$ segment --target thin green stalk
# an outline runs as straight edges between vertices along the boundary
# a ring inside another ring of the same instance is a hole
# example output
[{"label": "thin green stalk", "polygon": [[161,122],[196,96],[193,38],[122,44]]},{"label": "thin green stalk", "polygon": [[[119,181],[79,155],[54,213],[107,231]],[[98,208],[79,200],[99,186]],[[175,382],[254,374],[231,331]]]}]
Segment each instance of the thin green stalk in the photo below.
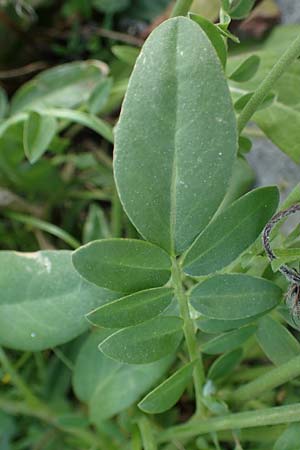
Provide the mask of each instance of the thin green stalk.
[{"label": "thin green stalk", "polygon": [[193,1],[194,0],[177,0],[172,10],[170,17],[185,16],[186,16],[189,11],[190,8]]},{"label": "thin green stalk", "polygon": [[244,402],[253,398],[257,398],[260,394],[264,392],[269,391],[291,380],[300,375],[300,356],[296,356],[298,357],[293,358],[286,363],[272,369],[245,385],[237,389],[234,393],[232,399],[237,402]]},{"label": "thin green stalk", "polygon": [[283,54],[279,59],[265,78],[258,87],[249,101],[241,112],[238,118],[238,130],[240,134],[246,125],[263,101],[268,93],[270,92],[275,83],[283,74],[288,69],[289,65],[299,57],[300,53],[300,35],[293,42],[290,46]]},{"label": "thin green stalk", "polygon": [[299,422],[300,406],[300,402],[292,405],[261,409],[258,411],[253,411],[230,414],[220,417],[216,417],[205,420],[193,419],[187,424],[169,428],[167,431],[161,433],[158,437],[159,442],[166,442],[172,439],[179,439],[192,437],[213,432],[248,428],[282,424],[294,422]]},{"label": "thin green stalk", "polygon": [[80,242],[68,233],[62,229],[48,222],[35,218],[35,217],[13,212],[14,211],[7,211],[3,214],[11,219],[29,225],[33,227],[44,231],[60,239],[66,243],[72,248],[76,249],[80,246]]},{"label": "thin green stalk", "polygon": [[6,354],[0,346],[0,362],[4,369],[10,376],[12,382],[18,389],[24,398],[26,402],[30,405],[35,406],[40,404],[40,402],[23,380],[21,376],[18,374],[6,355]]},{"label": "thin green stalk", "polygon": [[158,448],[152,430],[152,426],[147,418],[148,417],[142,416],[138,421],[138,426],[140,430],[144,450],[157,450]]},{"label": "thin green stalk", "polygon": [[173,258],[172,275],[173,284],[174,284],[175,293],[179,303],[180,311],[181,316],[184,322],[183,330],[188,350],[190,361],[196,361],[193,375],[196,401],[197,413],[203,412],[202,393],[202,387],[204,380],[204,373],[201,355],[197,342],[193,320],[190,315],[188,300],[188,298],[184,290],[182,283],[182,275],[180,267],[176,258]]}]

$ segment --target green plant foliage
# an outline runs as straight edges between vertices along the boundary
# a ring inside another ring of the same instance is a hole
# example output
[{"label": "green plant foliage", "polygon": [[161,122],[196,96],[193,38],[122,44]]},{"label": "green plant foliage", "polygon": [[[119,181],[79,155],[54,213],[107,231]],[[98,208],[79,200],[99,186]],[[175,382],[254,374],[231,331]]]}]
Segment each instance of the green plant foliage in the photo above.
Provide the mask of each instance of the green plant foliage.
[{"label": "green plant foliage", "polygon": [[24,124],[24,150],[27,157],[31,163],[36,162],[43,154],[47,149],[56,132],[57,125],[54,117],[40,114],[37,112],[32,111],[29,114]]},{"label": "green plant foliage", "polygon": [[98,114],[105,106],[106,105],[110,95],[113,84],[113,82],[111,78],[104,78],[99,81],[99,82],[95,87],[90,96],[88,100],[88,107],[89,111],[93,114]]},{"label": "green plant foliage", "polygon": [[218,381],[223,378],[229,376],[233,371],[236,366],[241,362],[243,355],[243,349],[239,348],[222,355],[213,362],[209,369],[207,376],[209,380]]},{"label": "green plant foliage", "polygon": [[182,338],[182,321],[179,317],[166,316],[162,316],[132,327],[122,329],[107,338],[99,347],[102,352],[108,356],[119,361],[131,364],[143,364],[152,362],[160,359],[171,353],[175,352]]},{"label": "green plant foliage", "polygon": [[192,362],[181,368],[171,376],[149,393],[138,405],[141,410],[147,413],[154,414],[158,414],[168,410],[177,403],[187,386],[190,381],[192,376],[194,363]]},{"label": "green plant foliage", "polygon": [[128,293],[150,288],[164,285],[170,277],[170,271],[171,263],[167,254],[158,247],[146,242],[132,239],[111,239],[92,242],[78,249],[73,255],[73,263],[77,271],[85,278],[89,281],[103,287],[120,292]]},{"label": "green plant foliage", "polygon": [[2,252],[0,255],[2,269],[0,274],[2,290],[0,305],[0,344],[20,350],[36,351],[59,345],[76,337],[88,329],[88,324],[84,316],[89,311],[109,300],[116,298],[116,294],[97,287],[84,281],[72,267],[70,251],[43,251],[34,253]]},{"label": "green plant foliage", "polygon": [[129,5],[130,1],[131,0],[92,0],[93,7],[101,12],[104,12],[109,14],[118,12],[123,10]]},{"label": "green plant foliage", "polygon": [[295,423],[294,424],[290,424],[287,428],[278,439],[275,444],[273,448],[273,450],[296,450],[298,445],[299,445],[300,433],[300,425],[299,423]]},{"label": "green plant foliage", "polygon": [[271,361],[276,365],[282,364],[288,361],[292,358],[300,354],[300,344],[286,328],[277,321],[268,316],[263,316],[258,322],[258,328],[256,334],[257,339],[264,352]]},{"label": "green plant foliage", "polygon": [[256,330],[256,325],[249,325],[238,329],[222,334],[212,339],[203,345],[202,348],[203,352],[209,354],[217,354],[221,353],[228,352],[242,346],[251,336],[253,336]]},{"label": "green plant foliage", "polygon": [[215,51],[205,34],[197,24],[185,18],[176,18],[165,22],[155,29],[143,48],[133,72],[116,132],[116,142],[114,167],[117,186],[124,209],[143,236],[172,253],[183,252],[195,237],[207,224],[216,210],[225,194],[232,169],[236,147],[235,121],[231,102],[221,66],[218,61]]},{"label": "green plant foliage", "polygon": [[119,299],[103,306],[91,312],[87,317],[95,325],[108,328],[123,328],[139,324],[155,317],[164,311],[171,303],[174,293],[171,288],[155,288],[150,290],[141,291]]},{"label": "green plant foliage", "polygon": [[254,242],[259,235],[268,219],[272,217],[278,207],[279,195],[277,188],[268,187],[256,189],[245,195],[215,217],[195,241],[186,254],[183,263],[185,273],[195,276],[205,275],[216,271],[226,266],[235,259]]},{"label": "green plant foliage", "polygon": [[260,62],[260,58],[256,55],[251,55],[245,60],[229,75],[229,79],[230,79],[237,82],[243,82],[247,81],[253,77],[256,73],[259,67]]},{"label": "green plant foliage", "polygon": [[108,222],[102,209],[96,204],[91,204],[88,212],[86,220],[84,224],[83,231],[83,242],[87,243],[94,240],[109,238],[111,237],[111,235]]},{"label": "green plant foliage", "polygon": [[248,15],[252,9],[255,3],[255,0],[241,0],[236,2],[232,2],[234,5],[229,9],[229,13],[232,18],[235,19],[239,20],[248,16]]},{"label": "green plant foliage", "polygon": [[109,418],[128,407],[134,403],[161,378],[168,369],[172,361],[173,357],[168,357],[153,363],[144,365],[131,365],[125,364],[115,361],[98,351],[97,344],[107,336],[107,332],[102,331],[98,331],[90,334],[82,346],[76,360],[73,378],[73,387],[78,398],[82,401],[88,403],[92,422],[98,424],[105,419]]},{"label": "green plant foliage", "polygon": [[14,96],[11,103],[11,114],[15,114],[25,110],[36,108],[73,108],[79,105],[84,101],[88,100],[90,94],[94,88],[99,83],[99,79],[103,77],[103,71],[107,71],[104,64],[93,61],[87,62],[77,62],[61,65],[43,72],[21,87]]},{"label": "green plant foliage", "polygon": [[191,304],[196,310],[205,316],[213,319],[234,320],[249,318],[270,310],[277,306],[281,299],[282,293],[279,287],[273,283],[267,280],[243,274],[228,274],[224,275],[216,275],[197,285],[191,292]]},{"label": "green plant foliage", "polygon": [[205,18],[195,14],[189,13],[189,18],[198,23],[203,30],[207,35],[215,49],[224,69],[226,65],[227,53],[225,44],[224,40],[221,35],[218,27],[213,24]]}]

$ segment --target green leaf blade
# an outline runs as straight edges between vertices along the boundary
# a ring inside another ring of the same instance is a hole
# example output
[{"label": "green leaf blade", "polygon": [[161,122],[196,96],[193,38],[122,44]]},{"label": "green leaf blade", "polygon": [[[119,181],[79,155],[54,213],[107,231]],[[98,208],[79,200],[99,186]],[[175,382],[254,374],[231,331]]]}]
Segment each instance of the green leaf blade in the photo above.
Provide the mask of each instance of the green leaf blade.
[{"label": "green leaf blade", "polygon": [[256,240],[266,223],[275,214],[279,200],[279,193],[277,187],[266,187],[256,189],[248,193],[239,199],[219,214],[216,217],[198,237],[188,251],[184,258],[183,265],[185,273],[195,276],[206,275],[221,269],[232,262]]},{"label": "green leaf blade", "polygon": [[196,286],[191,293],[191,304],[196,310],[205,316],[213,319],[232,320],[237,320],[255,316],[266,312],[272,309],[278,305],[282,296],[282,291],[278,286],[268,280],[243,274],[233,274],[229,275],[217,275],[210,278]]},{"label": "green leaf blade", "polygon": [[0,252],[1,271],[0,278],[1,289],[0,310],[0,344],[17,350],[32,351],[39,351],[65,343],[76,337],[88,329],[88,323],[85,316],[88,312],[103,304],[116,298],[117,294],[97,287],[83,280],[73,268],[71,260],[72,251],[43,251],[32,253],[21,253],[6,251]]},{"label": "green leaf blade", "polygon": [[147,41],[139,56],[129,84],[115,138],[115,153],[114,168],[116,181],[121,201],[128,216],[142,235],[171,253],[182,253],[209,221],[224,197],[231,173],[237,146],[236,125],[231,101],[221,65],[213,47],[205,34],[198,25],[186,18],[181,17],[166,21],[154,31]]},{"label": "green leaf blade", "polygon": [[33,164],[35,162],[41,157],[48,148],[49,145],[56,132],[57,126],[55,118],[51,116],[44,115],[34,111],[31,111],[29,114],[27,119],[24,124],[24,132],[23,139],[25,154],[30,162]]},{"label": "green leaf blade", "polygon": [[259,320],[256,335],[259,344],[264,352],[271,361],[276,365],[284,364],[294,357],[298,356],[300,353],[300,344],[290,332],[281,324],[269,316],[265,316]]},{"label": "green leaf blade", "polygon": [[99,347],[102,352],[108,356],[119,361],[130,364],[144,364],[156,361],[170,354],[175,352],[182,338],[182,321],[179,317],[162,316],[136,326],[123,329],[116,332],[101,343]]},{"label": "green leaf blade", "polygon": [[77,271],[86,279],[90,282],[102,287],[119,292],[128,293],[151,288],[162,286],[169,280],[170,276],[171,261],[166,253],[158,247],[144,241],[131,239],[106,239],[92,242],[83,246],[74,252],[72,257],[73,263]]},{"label": "green leaf blade", "polygon": [[118,299],[91,312],[87,317],[92,323],[98,326],[108,328],[123,328],[136,325],[151,319],[163,312],[171,303],[174,294],[172,289],[168,288],[156,288],[138,292],[122,298]]},{"label": "green leaf blade", "polygon": [[191,362],[181,368],[171,376],[153,390],[144,398],[141,401],[137,406],[143,411],[150,414],[158,414],[166,411],[173,407],[177,402],[186,388],[193,374],[194,362]]}]

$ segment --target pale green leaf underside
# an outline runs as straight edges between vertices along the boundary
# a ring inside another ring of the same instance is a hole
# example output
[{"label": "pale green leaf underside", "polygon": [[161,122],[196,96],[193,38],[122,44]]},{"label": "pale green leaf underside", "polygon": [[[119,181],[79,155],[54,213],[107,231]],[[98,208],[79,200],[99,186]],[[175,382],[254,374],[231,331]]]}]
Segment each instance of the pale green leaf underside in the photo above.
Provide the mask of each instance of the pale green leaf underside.
[{"label": "pale green leaf underside", "polygon": [[21,350],[38,351],[64,343],[74,338],[89,328],[85,316],[88,312],[107,301],[115,299],[117,294],[97,287],[83,280],[74,269],[72,265],[70,251],[42,251],[34,253],[20,253],[9,251],[2,251],[0,255],[1,272],[0,277],[1,294],[0,301],[0,344],[9,347]]},{"label": "pale green leaf underside", "polygon": [[129,83],[115,137],[115,158],[114,165],[116,182],[121,200],[127,214],[143,236],[172,253],[180,253],[187,248],[195,237],[209,221],[224,197],[231,173],[237,146],[235,117],[229,92],[220,62],[212,45],[205,34],[197,24],[188,19],[181,17],[166,21],[153,32],[145,44],[139,56]]}]

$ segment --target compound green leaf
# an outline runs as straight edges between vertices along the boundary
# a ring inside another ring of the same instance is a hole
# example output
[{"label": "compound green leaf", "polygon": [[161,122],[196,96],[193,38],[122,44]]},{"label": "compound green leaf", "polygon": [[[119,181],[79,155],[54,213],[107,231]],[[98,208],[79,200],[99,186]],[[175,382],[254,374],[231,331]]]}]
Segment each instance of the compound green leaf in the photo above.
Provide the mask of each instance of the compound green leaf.
[{"label": "compound green leaf", "polygon": [[147,242],[141,240],[127,239],[107,239],[92,242],[81,247],[73,253],[73,263],[76,269],[85,279],[102,287],[119,292],[129,293],[164,285],[169,280],[171,263],[169,256],[163,250],[156,246]]},{"label": "compound green leaf", "polygon": [[200,313],[209,318],[227,320],[237,320],[255,316],[266,312],[276,307],[280,302],[282,295],[281,289],[275,284],[268,280],[243,274],[227,274],[223,275],[216,275],[195,286],[191,293],[191,304]]},{"label": "compound green leaf", "polygon": [[33,163],[37,161],[44,153],[47,150],[50,143],[56,132],[57,126],[55,117],[44,115],[34,111],[31,111],[28,116],[24,124],[24,128],[23,141],[24,146],[25,154],[30,162]]},{"label": "compound green leaf", "polygon": [[279,200],[279,193],[277,187],[265,187],[256,189],[245,195],[239,199],[218,215],[213,220],[199,236],[188,251],[184,259],[183,264],[184,270],[187,274],[195,276],[205,275],[216,271],[228,265],[233,261],[256,240],[266,223],[273,215],[276,211]]},{"label": "compound green leaf", "polygon": [[230,351],[242,346],[250,337],[254,335],[257,327],[254,325],[249,325],[236,330],[231,331],[218,336],[212,339],[206,343],[202,346],[202,352],[209,354],[218,354]]},{"label": "compound green leaf", "polygon": [[237,6],[231,8],[229,12],[230,16],[234,19],[240,20],[248,16],[255,3],[255,0],[240,0],[237,5]]},{"label": "compound green leaf", "polygon": [[95,61],[82,61],[62,65],[46,70],[42,72],[30,81],[22,85],[13,97],[11,105],[11,113],[15,114],[25,110],[48,107],[69,108],[75,107],[86,101],[94,88],[99,81],[107,71],[107,67],[104,63]]},{"label": "compound green leaf", "polygon": [[207,376],[207,378],[211,380],[216,381],[225,377],[232,373],[234,368],[239,364],[242,359],[243,355],[243,350],[240,348],[234,350],[223,355],[216,359],[210,367]]},{"label": "compound green leaf", "polygon": [[98,344],[107,337],[107,331],[102,331],[92,332],[82,346],[76,360],[73,376],[73,387],[78,398],[82,401],[88,403],[91,421],[96,424],[114,415],[127,408],[140,399],[143,394],[156,384],[168,369],[172,362],[173,357],[167,357],[153,363],[144,365],[130,365],[118,362],[104,355],[98,348]]},{"label": "compound green leaf", "polygon": [[138,292],[122,298],[118,299],[91,312],[87,317],[92,323],[98,326],[108,328],[123,328],[139,324],[155,317],[164,311],[171,303],[174,293],[172,288],[155,288]]},{"label": "compound green leaf", "polygon": [[115,154],[114,167],[116,181],[121,201],[128,216],[143,236],[172,253],[180,253],[188,247],[199,232],[207,225],[224,197],[231,174],[237,147],[236,124],[231,100],[221,64],[212,45],[203,30],[195,22],[183,17],[169,19],[155,29],[145,44],[138,58],[129,83],[115,137]]},{"label": "compound green leaf", "polygon": [[279,365],[285,363],[294,357],[300,355],[300,344],[294,337],[282,324],[268,316],[265,316],[258,321],[258,328],[256,334],[258,342],[264,352],[267,356],[275,365]]},{"label": "compound green leaf", "polygon": [[161,413],[168,410],[174,406],[180,398],[182,394],[186,388],[191,379],[193,373],[194,361],[181,368],[172,375],[148,394],[141,401],[138,405],[141,410],[147,413],[152,414],[156,414]]},{"label": "compound green leaf", "polygon": [[83,280],[73,268],[71,258],[72,251],[61,251],[42,251],[34,253],[20,253],[8,251],[0,252],[1,271],[0,276],[1,295],[0,304],[0,341],[1,345],[20,350],[29,351],[38,351],[65,343],[84,332],[89,327],[84,315],[107,301],[115,299],[117,294],[97,287]]},{"label": "compound green leaf", "polygon": [[161,316],[136,326],[123,329],[118,331],[106,339],[99,347],[102,352],[108,356],[119,361],[131,364],[141,364],[153,362],[170,354],[175,352],[182,338],[182,327],[183,323],[181,319],[177,317],[167,316]]}]

